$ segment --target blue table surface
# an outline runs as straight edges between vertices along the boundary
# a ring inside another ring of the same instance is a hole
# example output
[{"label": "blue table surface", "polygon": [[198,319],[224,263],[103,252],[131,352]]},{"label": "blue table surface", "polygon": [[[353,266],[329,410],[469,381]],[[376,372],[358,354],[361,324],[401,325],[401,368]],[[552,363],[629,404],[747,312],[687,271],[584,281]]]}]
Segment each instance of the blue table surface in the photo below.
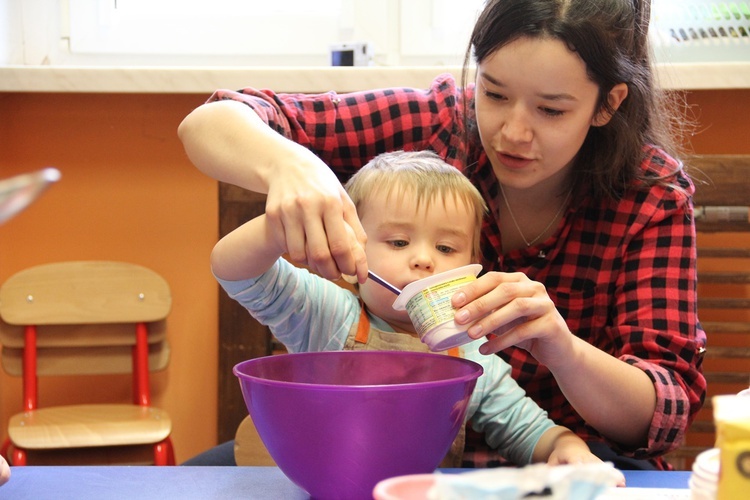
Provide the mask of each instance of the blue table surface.
[{"label": "blue table surface", "polygon": [[[167,500],[252,498],[257,499],[308,499],[306,493],[294,484],[276,467],[196,467],[110,466],[28,466],[24,467],[12,467],[11,481],[0,487],[0,499],[26,499],[43,500],[90,499]],[[688,488],[689,471],[658,472],[636,471],[624,471],[628,487],[651,488]],[[446,473],[470,471],[468,469],[445,469]]]}]

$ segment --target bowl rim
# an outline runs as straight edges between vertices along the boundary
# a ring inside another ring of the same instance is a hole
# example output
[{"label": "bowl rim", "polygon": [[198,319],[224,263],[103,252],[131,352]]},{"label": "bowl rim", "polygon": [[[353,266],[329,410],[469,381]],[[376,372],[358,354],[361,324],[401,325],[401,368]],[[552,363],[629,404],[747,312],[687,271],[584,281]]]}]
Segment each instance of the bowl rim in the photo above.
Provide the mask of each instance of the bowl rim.
[{"label": "bowl rim", "polygon": [[[334,391],[364,391],[376,388],[381,390],[392,391],[408,390],[416,388],[440,387],[460,381],[464,383],[478,380],[484,371],[483,366],[474,361],[460,357],[428,352],[400,351],[375,351],[353,350],[339,350],[337,351],[316,351],[275,354],[250,359],[237,363],[233,368],[233,373],[240,381],[249,380],[261,385],[291,388],[306,388],[315,387],[323,390]],[[350,385],[315,383],[308,382],[273,380],[250,375],[241,371],[244,366],[262,362],[275,358],[294,356],[316,357],[321,356],[339,355],[346,352],[345,356],[380,356],[396,354],[418,357],[427,357],[444,356],[452,362],[467,365],[471,370],[463,375],[438,380],[403,383]]]}]

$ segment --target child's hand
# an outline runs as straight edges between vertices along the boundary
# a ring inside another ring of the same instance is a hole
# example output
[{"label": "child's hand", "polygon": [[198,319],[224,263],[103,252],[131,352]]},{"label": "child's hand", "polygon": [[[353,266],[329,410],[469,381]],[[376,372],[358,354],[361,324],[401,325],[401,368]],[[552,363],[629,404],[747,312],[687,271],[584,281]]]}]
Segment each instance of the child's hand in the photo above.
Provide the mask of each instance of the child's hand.
[{"label": "child's hand", "polygon": [[[590,463],[600,463],[601,459],[591,453],[587,445],[577,436],[571,432],[568,434],[567,432],[557,438],[555,445],[550,455],[547,463],[550,465],[572,465]],[[620,478],[616,485],[619,487],[625,487],[625,476],[617,469]]]},{"label": "child's hand", "polygon": [[601,459],[592,453],[582,440],[581,443],[559,444],[551,453],[547,462],[550,465],[564,465],[587,464],[601,462]]}]

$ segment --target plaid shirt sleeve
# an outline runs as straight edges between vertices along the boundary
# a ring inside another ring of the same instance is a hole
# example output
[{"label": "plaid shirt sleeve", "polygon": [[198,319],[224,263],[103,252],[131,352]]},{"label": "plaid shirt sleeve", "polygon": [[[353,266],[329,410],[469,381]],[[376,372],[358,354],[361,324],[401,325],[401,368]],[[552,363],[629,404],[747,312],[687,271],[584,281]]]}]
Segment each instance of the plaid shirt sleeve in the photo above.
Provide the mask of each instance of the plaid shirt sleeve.
[{"label": "plaid shirt sleeve", "polygon": [[227,99],[240,101],[252,107],[257,114],[277,132],[313,151],[344,180],[373,157],[386,151],[431,149],[454,166],[459,167],[456,158],[464,142],[461,134],[463,117],[460,107],[461,98],[452,76],[447,74],[437,77],[428,89],[394,88],[339,94],[332,92],[320,94],[278,94],[271,91],[246,88],[239,91],[217,90],[208,101]]},{"label": "plaid shirt sleeve", "polygon": [[[688,426],[703,403],[706,392],[706,382],[701,370],[702,354],[706,339],[697,317],[697,261],[692,201],[693,185],[686,176],[680,176],[678,180],[684,192],[657,186],[645,192],[638,190],[632,204],[628,199],[620,202],[621,212],[631,214],[629,224],[623,228],[629,235],[623,256],[623,265],[614,289],[616,300],[612,302],[612,313],[616,319],[612,337],[615,351],[622,360],[643,370],[654,382],[657,398],[657,408],[652,421],[646,448],[632,452],[636,458],[646,458],[672,450],[681,444]],[[672,160],[657,149],[649,148],[644,164],[657,176],[673,168]]]}]

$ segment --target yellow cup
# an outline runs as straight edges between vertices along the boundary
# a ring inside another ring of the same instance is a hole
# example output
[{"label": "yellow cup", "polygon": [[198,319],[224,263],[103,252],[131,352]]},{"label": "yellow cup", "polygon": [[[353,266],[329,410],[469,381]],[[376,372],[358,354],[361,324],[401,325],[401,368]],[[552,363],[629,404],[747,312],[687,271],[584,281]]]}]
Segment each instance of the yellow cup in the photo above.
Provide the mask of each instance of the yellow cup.
[{"label": "yellow cup", "polygon": [[746,497],[750,489],[750,397],[734,395],[720,395],[712,398],[714,417],[716,428],[716,446],[720,451],[720,470],[717,494],[717,500],[732,500]]}]

